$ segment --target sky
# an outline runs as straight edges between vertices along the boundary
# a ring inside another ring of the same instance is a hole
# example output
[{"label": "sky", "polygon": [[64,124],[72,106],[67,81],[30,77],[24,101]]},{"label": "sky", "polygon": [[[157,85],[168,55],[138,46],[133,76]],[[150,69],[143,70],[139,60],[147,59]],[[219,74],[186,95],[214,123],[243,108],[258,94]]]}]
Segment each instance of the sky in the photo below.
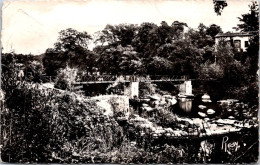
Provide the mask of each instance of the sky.
[{"label": "sky", "polygon": [[[98,31],[102,30],[108,24],[116,25],[122,23],[140,24],[144,22],[152,22],[159,25],[162,21],[166,21],[170,25],[175,21],[179,21],[187,23],[190,28],[197,28],[200,23],[207,25],[216,24],[220,26],[224,32],[233,31],[232,27],[235,27],[239,22],[237,17],[249,12],[249,5],[251,0],[228,0],[228,6],[223,11],[220,17],[214,11],[213,1],[209,0],[95,0],[53,1],[49,0],[33,1],[5,1],[2,7],[2,30],[1,32],[2,52],[7,53],[13,50],[17,53],[27,54],[31,53],[36,55],[44,53],[47,48],[53,48],[53,44],[57,41],[59,31],[69,28],[73,28],[79,31],[85,31],[91,35]],[[90,48],[94,46],[92,44]]]}]

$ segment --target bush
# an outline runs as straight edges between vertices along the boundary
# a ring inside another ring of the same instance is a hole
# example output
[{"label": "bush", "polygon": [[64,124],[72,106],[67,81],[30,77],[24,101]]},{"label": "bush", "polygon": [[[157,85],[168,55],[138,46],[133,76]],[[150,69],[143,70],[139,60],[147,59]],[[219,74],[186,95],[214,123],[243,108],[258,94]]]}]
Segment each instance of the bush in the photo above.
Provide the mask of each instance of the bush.
[{"label": "bush", "polygon": [[207,79],[205,80],[212,79],[219,79],[223,78],[224,74],[224,70],[222,69],[220,65],[216,64],[204,64],[200,67],[202,68],[200,72],[199,77],[201,79]]},{"label": "bush", "polygon": [[68,65],[66,68],[62,69],[60,69],[55,82],[54,87],[59,89],[66,90],[71,90],[72,88],[71,82],[72,83],[76,81],[76,79],[78,71],[78,69],[73,68],[69,68]]},{"label": "bush", "polygon": [[[75,95],[64,92],[51,89],[43,89],[33,88],[31,84],[25,84],[19,87],[21,88],[16,88],[5,103],[4,110],[1,117],[1,133],[7,135],[1,138],[3,148],[1,149],[2,153],[2,160],[5,162],[31,162],[43,163],[56,162],[60,163],[64,162],[68,163],[83,162],[93,162],[88,158],[101,155],[121,145],[123,134],[122,129],[114,119],[103,115],[103,109],[98,108],[94,101],[78,101]],[[9,131],[11,127],[11,132]]]},{"label": "bush", "polygon": [[139,97],[145,97],[143,96],[151,95],[155,94],[156,86],[156,85],[149,82],[140,82],[139,85],[139,93],[140,91]]}]

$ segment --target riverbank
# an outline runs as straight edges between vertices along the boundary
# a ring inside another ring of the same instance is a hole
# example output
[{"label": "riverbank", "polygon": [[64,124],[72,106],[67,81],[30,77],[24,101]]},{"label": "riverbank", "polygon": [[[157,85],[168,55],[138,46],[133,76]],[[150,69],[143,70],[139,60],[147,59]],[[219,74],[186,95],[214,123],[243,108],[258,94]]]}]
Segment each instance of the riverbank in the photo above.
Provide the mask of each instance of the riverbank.
[{"label": "riverbank", "polygon": [[[257,140],[257,131],[258,125],[254,123],[247,124],[248,120],[206,118],[193,118],[181,116],[173,113],[171,107],[179,104],[176,97],[164,95],[162,100],[156,101],[160,96],[151,96],[149,102],[146,98],[145,102],[136,106],[143,110],[134,109],[133,101],[127,102],[126,96],[118,96],[112,95],[108,96],[88,97],[68,91],[60,90],[44,85],[26,83],[22,83],[11,90],[3,104],[1,127],[3,134],[1,141],[3,145],[1,149],[2,159],[5,162],[14,162],[31,163],[35,162],[62,163],[185,163],[198,163],[213,162],[222,163],[218,160],[223,160],[227,163],[231,155],[237,155],[241,154],[240,158],[234,157],[234,162],[251,162],[256,160],[259,151],[255,148]],[[252,159],[247,159],[248,154],[252,154]],[[227,147],[222,148],[221,143]],[[225,157],[225,159],[217,159],[220,157]],[[233,135],[237,138],[233,140]],[[24,127],[20,126],[25,123]]]}]

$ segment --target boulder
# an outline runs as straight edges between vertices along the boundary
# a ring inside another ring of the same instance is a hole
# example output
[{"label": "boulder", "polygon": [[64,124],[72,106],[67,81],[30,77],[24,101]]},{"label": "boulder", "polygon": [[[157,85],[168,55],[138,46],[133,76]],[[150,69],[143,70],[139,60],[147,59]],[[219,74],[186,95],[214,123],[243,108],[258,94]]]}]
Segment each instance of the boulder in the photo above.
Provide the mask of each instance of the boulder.
[{"label": "boulder", "polygon": [[207,107],[203,105],[199,105],[198,108],[203,109],[205,109]]},{"label": "boulder", "polygon": [[202,97],[202,99],[206,99],[210,100],[210,96],[208,94],[204,94]]},{"label": "boulder", "polygon": [[209,99],[202,99],[202,102],[213,102]]},{"label": "boulder", "polygon": [[150,107],[144,107],[144,110],[148,112],[155,110],[154,109]]},{"label": "boulder", "polygon": [[208,109],[207,112],[207,114],[215,114],[215,111],[212,109]]},{"label": "boulder", "polygon": [[202,112],[198,112],[198,115],[202,117],[206,117],[207,115],[206,114]]},{"label": "boulder", "polygon": [[228,99],[224,100],[220,100],[216,102],[220,103],[220,105],[230,105],[234,103],[236,103],[240,100],[232,99]]},{"label": "boulder", "polygon": [[235,119],[234,116],[230,116],[227,118],[231,119]]},{"label": "boulder", "polygon": [[155,95],[151,96],[150,97],[149,95],[150,99],[155,100],[160,100],[160,97]]},{"label": "boulder", "polygon": [[235,99],[227,99],[228,102],[235,103],[239,102],[239,100]]},{"label": "boulder", "polygon": [[156,105],[159,105],[161,103],[159,102],[161,101],[158,100],[154,101],[155,106]]},{"label": "boulder", "polygon": [[172,98],[172,96],[170,95],[163,95],[164,98]]},{"label": "boulder", "polygon": [[177,100],[173,98],[174,99],[167,99],[167,102],[171,104],[169,105],[173,105],[177,103]]}]

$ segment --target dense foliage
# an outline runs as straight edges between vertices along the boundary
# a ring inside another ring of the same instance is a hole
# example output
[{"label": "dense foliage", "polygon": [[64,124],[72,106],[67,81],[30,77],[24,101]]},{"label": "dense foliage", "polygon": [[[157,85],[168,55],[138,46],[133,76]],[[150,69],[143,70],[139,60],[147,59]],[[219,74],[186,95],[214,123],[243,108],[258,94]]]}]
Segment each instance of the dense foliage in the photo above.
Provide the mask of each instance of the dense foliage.
[{"label": "dense foliage", "polygon": [[92,162],[90,153],[105,153],[121,145],[122,137],[123,137],[122,130],[114,119],[103,115],[103,110],[97,107],[93,101],[78,101],[75,96],[65,92],[48,89],[41,89],[31,84],[24,83],[13,90],[12,94],[7,97],[2,112],[2,125],[1,129],[5,136],[2,140],[3,147],[2,150],[2,157],[3,161],[10,162],[71,162],[75,160],[80,160],[72,157],[79,157],[85,161]]},{"label": "dense foliage", "polygon": [[217,14],[217,15],[221,15],[222,12],[224,8],[228,6],[227,2],[225,1],[227,0],[213,0],[214,8],[214,9]]},{"label": "dense foliage", "polygon": [[78,72],[78,70],[76,69],[72,69],[67,66],[66,68],[62,69],[59,70],[59,74],[58,74],[56,79],[55,82],[54,87],[59,89],[66,90],[72,90],[72,88],[71,84],[76,81],[77,76]]},{"label": "dense foliage", "polygon": [[[62,30],[53,48],[48,48],[44,54],[39,56],[15,54],[14,52],[2,55],[2,71],[1,88],[5,93],[5,99],[1,101],[1,159],[6,162],[34,162],[75,163],[161,163],[206,162],[198,157],[199,141],[195,146],[193,141],[188,141],[181,145],[177,142],[172,144],[155,145],[151,148],[152,138],[147,135],[141,136],[142,130],[132,130],[121,126],[116,117],[103,115],[104,110],[96,106],[95,102],[69,92],[72,82],[82,78],[77,75],[99,74],[124,75],[160,75],[164,74],[173,75],[187,75],[191,78],[199,80],[199,84],[203,86],[201,92],[207,92],[219,90],[220,98],[234,98],[244,101],[251,102],[256,105],[258,90],[258,65],[259,35],[258,4],[254,1],[250,6],[250,11],[239,18],[238,30],[250,33],[254,36],[250,39],[250,44],[246,52],[239,53],[231,46],[221,42],[217,45],[214,39],[217,34],[222,32],[221,27],[213,24],[208,27],[202,24],[195,28],[189,28],[186,23],[175,21],[170,25],[163,21],[158,25],[147,22],[137,25],[130,24],[108,25],[101,31],[97,32],[93,38],[86,32],[79,32],[73,29]],[[176,87],[172,84],[162,84],[140,83],[140,97],[157,93],[162,94],[176,93]],[[176,128],[182,127],[176,121],[175,116],[168,111],[159,110],[155,123],[161,126]],[[60,89],[46,89],[39,83],[48,81],[48,76],[54,76],[54,87]],[[220,13],[227,4],[223,1],[214,1],[216,12]],[[92,51],[88,49],[90,40],[96,44]],[[137,133],[135,140],[130,138],[130,133]],[[249,134],[245,134],[249,139],[257,136]],[[214,153],[217,158],[214,160],[218,160],[218,154]],[[116,116],[121,117],[119,111]],[[250,152],[243,154],[250,156]],[[256,159],[253,154],[252,161]]]},{"label": "dense foliage", "polygon": [[[66,67],[76,68],[81,75],[92,74],[101,74],[124,75],[187,75],[192,79],[202,80],[201,84],[208,83],[204,80],[215,80],[222,84],[223,95],[220,97],[235,97],[243,88],[242,99],[257,101],[257,96],[255,91],[252,95],[248,94],[257,88],[255,84],[258,78],[256,73],[258,69],[257,63],[259,46],[258,47],[259,37],[257,30],[258,28],[258,5],[255,1],[250,6],[250,12],[239,17],[241,23],[236,27],[243,32],[248,32],[253,34],[249,46],[245,52],[238,52],[233,48],[224,43],[215,44],[215,36],[219,33],[223,33],[220,26],[213,24],[208,27],[201,23],[196,29],[190,28],[186,23],[175,21],[170,25],[163,21],[158,25],[152,23],[146,22],[139,25],[130,24],[108,25],[102,30],[96,33],[93,38],[85,32],[79,32],[73,29],[62,30],[57,41],[54,45],[54,48],[49,48],[39,59],[30,59],[33,57],[10,54],[5,54],[3,58],[3,64],[7,66],[9,56],[15,56],[17,62],[24,64],[25,68],[26,79],[35,82],[44,81],[43,77],[52,76],[56,79],[56,87],[63,89],[69,89],[69,81],[65,78]],[[91,40],[96,44],[92,51],[88,49],[89,43]],[[232,86],[235,90],[229,91]],[[65,72],[59,73],[63,69]]]}]

